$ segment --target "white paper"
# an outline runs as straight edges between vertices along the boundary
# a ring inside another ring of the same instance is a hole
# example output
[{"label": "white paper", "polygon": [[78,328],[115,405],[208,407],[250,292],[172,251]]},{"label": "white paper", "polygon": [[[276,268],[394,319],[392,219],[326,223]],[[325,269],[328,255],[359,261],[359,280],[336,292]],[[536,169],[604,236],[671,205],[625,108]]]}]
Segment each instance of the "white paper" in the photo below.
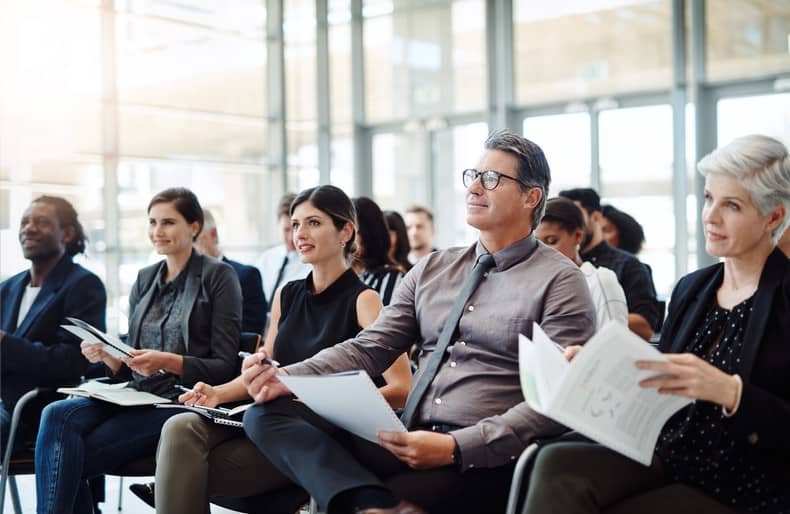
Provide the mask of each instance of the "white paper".
[{"label": "white paper", "polygon": [[[638,369],[634,364],[639,360],[666,361],[665,357],[656,349],[618,323],[609,322],[585,345],[563,372],[547,351],[540,351],[553,344],[537,326],[532,329],[536,340],[530,349],[527,337],[523,343],[528,349],[520,361],[523,386],[526,377],[533,376],[540,398],[539,411],[546,415],[594,440],[646,465],[650,464],[655,446],[663,426],[674,413],[690,403],[689,399],[672,395],[661,395],[653,388],[643,388],[638,385],[640,381],[655,375],[652,371]],[[534,392],[525,390],[525,398],[529,401]]]},{"label": "white paper", "polygon": [[123,342],[117,337],[101,331],[89,324],[76,318],[66,318],[73,325],[61,325],[61,327],[83,339],[95,343],[104,343],[103,350],[114,357],[121,359],[131,355],[133,348]]},{"label": "white paper", "polygon": [[303,402],[312,410],[335,425],[370,441],[378,443],[376,432],[381,431],[406,432],[406,429],[365,371],[324,375],[299,376],[281,375],[277,377]]},{"label": "white paper", "polygon": [[149,393],[140,391],[126,387],[128,382],[109,384],[97,381],[88,381],[76,387],[68,388],[60,388],[56,390],[61,393],[70,395],[94,398],[123,406],[153,405],[160,403],[169,403],[171,400]]}]

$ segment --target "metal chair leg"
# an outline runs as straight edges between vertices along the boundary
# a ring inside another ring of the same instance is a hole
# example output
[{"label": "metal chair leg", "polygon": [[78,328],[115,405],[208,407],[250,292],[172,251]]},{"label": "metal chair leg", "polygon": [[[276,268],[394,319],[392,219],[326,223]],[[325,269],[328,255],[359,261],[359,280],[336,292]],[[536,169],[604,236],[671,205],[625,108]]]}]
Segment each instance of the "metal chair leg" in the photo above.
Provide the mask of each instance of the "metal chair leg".
[{"label": "metal chair leg", "polygon": [[9,479],[9,488],[12,500],[12,504],[14,509],[15,514],[22,514],[22,508],[17,484],[16,477],[12,476]]},{"label": "metal chair leg", "polygon": [[124,477],[120,475],[119,480],[119,490],[118,505],[117,509],[120,513],[122,510],[123,490],[124,492],[123,483]]},{"label": "metal chair leg", "polygon": [[[9,429],[9,435],[3,457],[2,468],[0,471],[0,514],[4,513],[6,485],[8,480],[9,467],[11,456],[14,446],[16,434],[24,406],[31,400],[38,395],[40,390],[37,388],[26,393],[17,401],[12,414],[12,420]],[[17,514],[22,512],[18,509]],[[16,495],[18,502],[18,491]]]}]

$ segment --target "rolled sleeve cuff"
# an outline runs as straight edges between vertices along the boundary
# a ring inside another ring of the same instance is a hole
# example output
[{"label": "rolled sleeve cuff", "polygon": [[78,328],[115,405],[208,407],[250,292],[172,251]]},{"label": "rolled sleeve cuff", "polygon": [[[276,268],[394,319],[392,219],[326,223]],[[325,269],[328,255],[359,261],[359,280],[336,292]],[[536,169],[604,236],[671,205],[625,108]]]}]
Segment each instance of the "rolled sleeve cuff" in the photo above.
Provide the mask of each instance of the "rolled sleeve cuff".
[{"label": "rolled sleeve cuff", "polygon": [[462,472],[472,468],[483,467],[487,467],[488,460],[485,442],[480,432],[476,426],[472,426],[449,432],[455,439],[460,450],[461,460],[458,464],[459,468]]}]

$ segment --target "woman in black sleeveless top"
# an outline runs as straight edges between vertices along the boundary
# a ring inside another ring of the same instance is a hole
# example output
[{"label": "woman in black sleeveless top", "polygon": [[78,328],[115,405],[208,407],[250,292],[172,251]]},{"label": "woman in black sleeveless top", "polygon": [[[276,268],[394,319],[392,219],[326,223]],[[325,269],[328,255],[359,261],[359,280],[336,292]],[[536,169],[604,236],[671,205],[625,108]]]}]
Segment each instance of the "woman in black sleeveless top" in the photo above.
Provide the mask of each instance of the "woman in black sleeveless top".
[{"label": "woman in black sleeveless top", "polygon": [[[265,352],[285,365],[305,359],[326,348],[351,338],[376,319],[382,307],[378,294],[363,284],[349,266],[349,258],[354,251],[356,217],[352,202],[338,187],[321,186],[303,191],[294,201],[291,208],[294,242],[303,262],[312,264],[313,270],[306,279],[288,282],[274,294],[269,328],[264,345]],[[246,496],[262,493],[260,477],[271,465],[240,430],[213,424],[192,412],[173,417],[163,428],[157,458],[155,495],[157,511],[169,513],[206,511],[210,495]],[[184,403],[213,407],[223,403],[250,399],[241,380],[237,379],[215,387],[200,383],[178,399]],[[405,353],[383,375],[386,384],[379,390],[394,408],[403,406],[410,387],[411,374]],[[188,489],[189,495],[179,493]]]}]

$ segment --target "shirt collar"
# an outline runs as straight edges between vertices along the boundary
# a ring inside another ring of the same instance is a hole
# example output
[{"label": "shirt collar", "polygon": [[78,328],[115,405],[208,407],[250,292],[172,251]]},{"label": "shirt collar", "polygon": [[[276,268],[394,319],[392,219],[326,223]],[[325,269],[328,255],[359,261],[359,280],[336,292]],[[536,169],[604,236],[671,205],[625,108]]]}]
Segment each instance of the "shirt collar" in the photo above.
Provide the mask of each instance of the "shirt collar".
[{"label": "shirt collar", "polygon": [[594,247],[581,255],[584,260],[592,260],[593,262],[598,258],[602,256],[611,252],[612,248],[604,239],[599,244]]},{"label": "shirt collar", "polygon": [[[530,256],[537,246],[537,242],[532,231],[528,236],[492,254],[495,262],[495,270],[498,272],[504,271],[516,264],[525,260]],[[475,246],[475,263],[481,255],[489,253],[482,243],[478,240]]]}]

